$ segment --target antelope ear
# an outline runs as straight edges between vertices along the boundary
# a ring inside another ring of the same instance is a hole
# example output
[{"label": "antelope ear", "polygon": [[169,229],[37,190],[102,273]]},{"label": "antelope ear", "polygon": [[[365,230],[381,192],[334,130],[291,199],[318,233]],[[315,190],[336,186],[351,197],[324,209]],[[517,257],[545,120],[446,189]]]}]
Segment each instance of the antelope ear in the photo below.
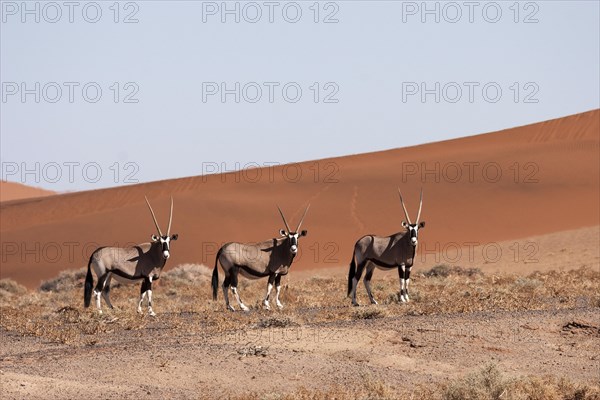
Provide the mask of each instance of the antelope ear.
[{"label": "antelope ear", "polygon": [[281,236],[287,236],[287,232],[283,229],[282,228],[279,232]]},{"label": "antelope ear", "polygon": [[178,238],[178,234],[174,234],[171,236],[171,240],[177,240]]},{"label": "antelope ear", "polygon": [[301,238],[302,237],[307,235],[307,230],[302,230],[300,234]]},{"label": "antelope ear", "polygon": [[404,221],[402,221],[402,227],[407,228],[408,226],[408,224]]},{"label": "antelope ear", "polygon": [[159,237],[156,235],[152,235],[151,238],[153,242],[155,242],[159,240]]},{"label": "antelope ear", "polygon": [[423,221],[419,223],[419,228],[424,228],[425,226],[425,221]]}]

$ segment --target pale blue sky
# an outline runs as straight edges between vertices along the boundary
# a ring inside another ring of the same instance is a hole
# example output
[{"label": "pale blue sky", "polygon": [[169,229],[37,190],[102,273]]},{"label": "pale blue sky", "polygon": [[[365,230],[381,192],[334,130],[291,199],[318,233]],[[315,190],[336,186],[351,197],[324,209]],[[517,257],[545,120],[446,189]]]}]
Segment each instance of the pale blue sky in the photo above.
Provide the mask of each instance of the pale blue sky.
[{"label": "pale blue sky", "polygon": [[[126,174],[141,182],[203,174],[203,163],[224,162],[230,170],[237,163],[284,163],[395,148],[498,130],[599,108],[600,31],[599,1],[475,2],[471,23],[465,2],[427,2],[428,9],[439,9],[439,24],[433,14],[421,15],[421,2],[383,1],[323,1],[273,2],[273,22],[269,22],[269,6],[264,2],[226,2],[229,8],[239,7],[240,23],[234,21],[235,15],[220,15],[222,2],[180,1],[140,1],[119,3],[118,24],[113,1],[97,2],[103,14],[94,24],[96,8],[91,2],[76,2],[70,24],[69,8],[58,2],[62,16],[58,19],[56,7],[34,1],[26,2],[31,10],[38,6],[39,16],[23,13],[21,2],[2,1],[1,54],[1,138],[2,178],[62,192],[127,184]],[[230,90],[240,81],[240,102],[207,93],[224,82]],[[434,92],[424,98],[409,92],[424,85],[432,90],[439,81],[440,102],[436,102]],[[96,84],[103,92],[97,103],[85,101],[81,88],[89,82],[88,99],[93,99]],[[125,96],[136,91],[137,103],[124,103]],[[35,103],[35,82],[40,82],[40,103]],[[253,104],[257,85],[262,91],[262,98]],[[292,102],[297,86],[303,91],[297,102]],[[22,83],[33,92],[21,98]],[[255,18],[257,8],[263,15],[257,23],[246,21]],[[297,23],[285,21],[294,19],[298,8],[303,12]],[[124,16],[131,15],[138,23],[123,23]],[[23,168],[35,170],[38,162],[40,171],[22,175]],[[497,87],[503,91],[497,102],[492,102]],[[462,98],[454,103],[457,86],[462,90]],[[62,96],[54,103],[57,85],[62,89]],[[269,102],[269,84],[274,89],[273,103]],[[69,85],[74,89],[73,103],[69,102]],[[118,81],[119,95],[116,104],[114,83]],[[323,102],[328,93],[337,103]],[[329,14],[337,23],[322,22]],[[281,90],[288,84],[287,101]],[[473,88],[473,102],[469,101],[469,87]],[[96,170],[102,171],[102,178],[95,180]],[[502,15],[493,23],[498,8]],[[319,102],[313,101],[318,86]],[[487,83],[487,97],[481,92]],[[56,178],[57,164],[62,175]]]}]

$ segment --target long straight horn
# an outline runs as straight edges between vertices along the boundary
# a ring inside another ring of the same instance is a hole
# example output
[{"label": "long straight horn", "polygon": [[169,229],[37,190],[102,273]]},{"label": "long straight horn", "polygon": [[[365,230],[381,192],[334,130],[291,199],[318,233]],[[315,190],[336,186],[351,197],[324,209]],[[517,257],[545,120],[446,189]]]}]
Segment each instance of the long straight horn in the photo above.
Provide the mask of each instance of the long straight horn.
[{"label": "long straight horn", "polygon": [[412,224],[406,208],[404,203],[402,195],[399,188],[398,187],[398,192],[400,197],[401,203],[402,206],[405,214],[405,216],[409,224]]},{"label": "long straight horn", "polygon": [[160,236],[163,236],[158,223],[154,212],[146,196],[145,195],[145,199],[151,213],[153,218],[153,220]]},{"label": "long straight horn", "polygon": [[173,210],[173,199],[171,195],[170,215],[169,220],[167,234],[167,236],[170,236],[171,226],[172,222]]},{"label": "long straight horn", "polygon": [[277,207],[282,218],[286,228],[288,232],[292,232],[291,231],[288,224],[282,211],[279,207],[278,205]]},{"label": "long straight horn", "polygon": [[310,203],[309,203],[305,210],[303,215],[300,221],[296,230],[296,232],[299,232],[301,225],[302,224],[305,217],[309,208],[310,208]]},{"label": "long straight horn", "polygon": [[416,224],[420,223],[419,222],[422,208],[423,192],[423,191],[421,187],[420,200],[419,208],[416,220]]}]

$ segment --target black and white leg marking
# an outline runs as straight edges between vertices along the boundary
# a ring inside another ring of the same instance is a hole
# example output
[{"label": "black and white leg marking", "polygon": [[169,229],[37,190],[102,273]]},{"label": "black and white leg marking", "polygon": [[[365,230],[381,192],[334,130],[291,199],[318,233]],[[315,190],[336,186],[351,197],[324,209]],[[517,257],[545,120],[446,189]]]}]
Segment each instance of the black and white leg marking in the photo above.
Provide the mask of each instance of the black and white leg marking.
[{"label": "black and white leg marking", "polygon": [[110,275],[110,274],[111,273],[107,272],[98,278],[98,282],[94,290],[94,295],[96,302],[97,309],[100,314],[102,314],[101,303],[101,296],[105,286],[106,282]]},{"label": "black and white leg marking", "polygon": [[398,269],[400,280],[400,302],[409,302],[408,293],[408,284],[410,273],[411,267],[404,264],[401,264]]},{"label": "black and white leg marking", "polygon": [[264,307],[268,310],[270,310],[270,306],[269,301],[271,290],[272,292],[273,285],[275,281],[275,275],[270,275],[268,279],[267,291],[266,294],[265,298],[263,302]]},{"label": "black and white leg marking", "polygon": [[112,275],[113,274],[109,273],[105,283],[104,288],[102,292],[102,297],[104,298],[105,302],[109,308],[113,309],[114,308],[110,300],[110,284],[112,276]]},{"label": "black and white leg marking", "polygon": [[237,289],[238,279],[238,271],[236,270],[237,271],[232,271],[231,278],[231,290],[241,310],[245,311],[249,311],[248,306],[244,305],[241,299]]},{"label": "black and white leg marking", "polygon": [[275,276],[276,296],[276,306],[280,309],[284,308],[283,307],[283,306],[279,299],[281,287],[281,275],[277,275]]},{"label": "black and white leg marking", "polygon": [[410,279],[410,274],[412,266],[407,266],[405,269],[404,275],[405,285],[405,301],[408,302],[409,302],[409,290],[408,290]]},{"label": "black and white leg marking", "polygon": [[147,298],[148,300],[148,311],[149,315],[154,316],[156,315],[152,308],[152,277],[148,277],[143,280],[140,291],[140,297],[137,310],[138,313],[142,313],[142,304],[144,299]]}]

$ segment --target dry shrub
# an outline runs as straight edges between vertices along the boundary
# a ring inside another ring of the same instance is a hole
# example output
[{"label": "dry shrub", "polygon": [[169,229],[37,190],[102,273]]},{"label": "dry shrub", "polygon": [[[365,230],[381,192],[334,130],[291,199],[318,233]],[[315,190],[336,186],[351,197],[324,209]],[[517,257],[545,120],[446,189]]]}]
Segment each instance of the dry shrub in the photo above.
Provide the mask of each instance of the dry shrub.
[{"label": "dry shrub", "polygon": [[348,399],[365,400],[400,400],[427,397],[412,397],[409,395],[400,393],[391,386],[382,380],[371,377],[362,376],[357,379],[358,384],[351,387],[344,385],[332,385],[331,387],[318,389],[301,387],[291,393],[250,393],[235,397],[230,397],[231,399],[240,400],[344,400]]},{"label": "dry shrub", "polygon": [[87,267],[76,270],[71,270],[61,271],[57,277],[53,279],[47,281],[43,281],[39,289],[44,292],[62,292],[70,290],[74,288],[83,288],[83,286],[87,270]]},{"label": "dry shrub", "polygon": [[547,377],[535,377],[523,378],[516,381],[513,386],[514,398],[518,399],[537,400],[561,400],[565,399],[572,400],[600,400],[600,391],[598,387],[592,387],[571,381],[566,378]]},{"label": "dry shrub", "polygon": [[0,280],[0,300],[7,300],[13,297],[17,296],[21,296],[27,293],[27,289],[23,286],[11,279],[8,278]]},{"label": "dry shrub", "polygon": [[444,392],[443,400],[498,400],[505,399],[510,382],[503,377],[497,366],[493,364],[489,364],[479,371],[468,375],[464,378],[450,384]]},{"label": "dry shrub", "polygon": [[464,276],[471,277],[479,275],[483,275],[482,271],[478,268],[465,268],[458,266],[452,266],[445,264],[441,264],[433,267],[428,271],[424,272],[423,275],[427,277],[439,277],[446,278],[452,275],[459,276]]},{"label": "dry shrub", "polygon": [[261,328],[281,328],[293,326],[298,326],[299,324],[294,321],[289,317],[273,316],[274,317],[262,318],[258,321],[257,326]]},{"label": "dry shrub", "polygon": [[352,318],[356,320],[366,320],[371,319],[384,318],[387,314],[383,308],[369,307],[360,308],[352,313]]},{"label": "dry shrub", "polygon": [[[354,385],[340,385],[336,384],[323,388],[311,388],[301,387],[289,393],[275,393],[253,392],[238,396],[228,397],[233,400],[333,400],[337,399],[374,400],[413,400],[417,399],[430,400],[472,400],[596,400],[600,399],[598,388],[577,384],[565,378],[557,379],[549,377],[540,378],[534,377],[505,378],[496,365],[490,364],[464,378],[456,380],[447,384],[417,384],[409,388],[402,386],[395,388],[383,380],[366,375],[358,376]],[[200,398],[212,398],[208,395]]]},{"label": "dry shrub", "polygon": [[164,272],[161,277],[166,285],[189,285],[204,282],[208,282],[207,279],[211,277],[212,271],[207,267],[201,264],[182,264],[171,270]]},{"label": "dry shrub", "polygon": [[447,385],[442,392],[442,400],[572,400],[600,400],[600,392],[598,387],[592,387],[573,382],[565,378],[558,379],[550,376],[540,377],[530,377],[506,378],[495,364],[489,364],[481,369]]}]

